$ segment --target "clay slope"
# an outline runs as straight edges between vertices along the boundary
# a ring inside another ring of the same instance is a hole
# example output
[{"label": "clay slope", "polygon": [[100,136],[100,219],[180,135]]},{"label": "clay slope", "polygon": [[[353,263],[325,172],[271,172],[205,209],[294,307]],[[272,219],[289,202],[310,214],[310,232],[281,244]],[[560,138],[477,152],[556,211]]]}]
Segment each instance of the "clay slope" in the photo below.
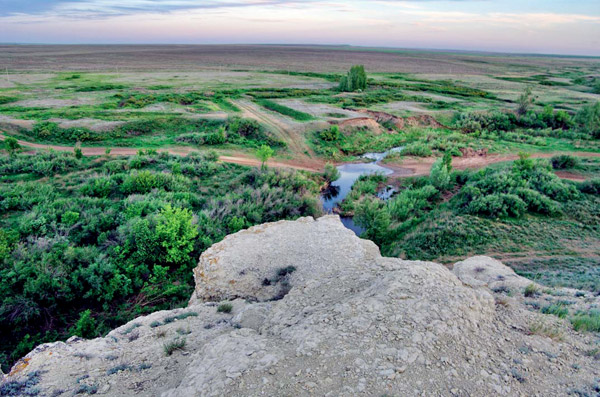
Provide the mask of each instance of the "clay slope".
[{"label": "clay slope", "polygon": [[[197,287],[188,308],[154,313],[112,331],[106,337],[90,340],[77,339],[39,346],[18,364],[4,382],[30,380],[43,396],[92,392],[113,396],[383,396],[459,396],[528,395],[563,396],[575,390],[592,393],[599,372],[597,361],[584,355],[594,336],[574,333],[565,321],[525,309],[522,287],[531,284],[495,260],[479,256],[455,265],[455,273],[438,264],[381,257],[376,246],[346,230],[335,215],[315,220],[311,218],[261,225],[232,235],[203,253],[195,273]],[[531,333],[531,325],[550,322],[562,335],[555,340]],[[234,299],[231,313],[218,313],[216,300]],[[562,299],[590,301],[596,298],[564,290]],[[185,345],[167,355],[165,348],[172,342],[185,340]]]}]

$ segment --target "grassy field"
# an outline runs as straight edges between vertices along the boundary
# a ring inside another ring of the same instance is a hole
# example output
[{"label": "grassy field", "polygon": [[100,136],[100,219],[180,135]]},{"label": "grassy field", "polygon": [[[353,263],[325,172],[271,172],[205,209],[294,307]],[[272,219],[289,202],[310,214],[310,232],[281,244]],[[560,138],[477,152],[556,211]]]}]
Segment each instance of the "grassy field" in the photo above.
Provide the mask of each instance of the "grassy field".
[{"label": "grassy field", "polygon": [[[0,133],[21,140],[21,151],[7,142],[0,155],[0,339],[4,341],[0,353],[3,369],[38,343],[74,336],[96,337],[139,314],[185,304],[193,284],[190,270],[203,250],[228,234],[258,223],[321,214],[318,199],[320,189],[335,179],[335,169],[324,164],[360,161],[363,153],[404,147],[383,162],[395,172],[388,178],[373,176],[359,180],[338,210],[355,218],[386,255],[451,263],[471,255],[484,253],[501,259],[521,273],[549,286],[569,286],[599,292],[600,246],[600,161],[600,60],[593,58],[527,56],[416,51],[343,47],[257,46],[0,46],[0,65],[8,72],[0,78]],[[366,89],[342,93],[337,86],[352,65],[363,64],[367,71]],[[261,164],[256,149],[266,145],[274,150],[273,168],[261,171],[244,166]],[[398,192],[385,202],[376,194],[391,184]],[[314,172],[279,171],[281,165]],[[522,151],[544,159],[517,158]],[[555,156],[577,152],[577,158]]]},{"label": "grassy field", "polygon": [[[451,150],[457,155],[461,147],[486,148],[492,152],[530,151],[599,151],[598,143],[581,134],[561,134],[553,125],[517,122],[507,132],[484,128],[484,133],[466,137],[457,132],[464,126],[457,122],[457,115],[491,111],[514,111],[524,88],[531,87],[533,102],[530,111],[541,113],[546,105],[574,116],[583,106],[597,102],[598,62],[594,59],[458,54],[337,47],[213,46],[192,46],[175,49],[167,46],[99,47],[79,46],[3,46],[0,62],[8,68],[8,74],[0,82],[0,125],[5,133],[38,143],[73,144],[79,141],[85,146],[158,147],[192,145],[180,136],[196,132],[197,124],[248,116],[235,102],[243,99],[256,101],[260,114],[252,116],[265,126],[265,142],[286,141],[288,148],[281,146],[277,156],[288,159],[330,156],[334,151],[327,144],[322,150],[311,134],[327,128],[326,123],[348,121],[347,141],[336,147],[333,158],[339,160],[365,149],[363,142],[353,145],[346,142],[354,139],[352,119],[357,118],[356,110],[366,109],[386,114],[387,120],[367,115],[379,123],[384,133],[398,135],[386,140],[392,145],[429,146],[423,153]],[[336,90],[337,83],[350,64],[364,63],[368,72],[368,88],[362,92],[341,93]],[[251,155],[255,144],[232,139],[206,145],[230,153]],[[428,114],[447,128],[423,128],[430,126],[395,121],[416,114]],[[264,61],[258,69],[257,59]]]}]

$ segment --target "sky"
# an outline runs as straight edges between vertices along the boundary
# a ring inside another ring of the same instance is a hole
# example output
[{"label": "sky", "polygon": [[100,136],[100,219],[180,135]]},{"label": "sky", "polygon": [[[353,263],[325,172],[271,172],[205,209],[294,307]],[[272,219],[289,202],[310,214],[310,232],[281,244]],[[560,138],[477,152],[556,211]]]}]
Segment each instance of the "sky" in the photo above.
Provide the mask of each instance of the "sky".
[{"label": "sky", "polygon": [[482,51],[600,56],[600,0],[378,0],[101,0],[0,0],[0,43],[100,44],[104,43],[153,44],[342,44],[383,47],[473,50]]}]

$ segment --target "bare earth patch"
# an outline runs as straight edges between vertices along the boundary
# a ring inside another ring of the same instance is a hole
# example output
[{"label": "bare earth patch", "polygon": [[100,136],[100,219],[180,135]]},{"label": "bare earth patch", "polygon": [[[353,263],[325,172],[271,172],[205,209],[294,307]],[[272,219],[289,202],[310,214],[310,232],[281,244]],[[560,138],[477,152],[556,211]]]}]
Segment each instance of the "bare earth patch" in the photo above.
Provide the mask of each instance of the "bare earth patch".
[{"label": "bare earth patch", "polygon": [[111,121],[94,119],[88,118],[84,118],[75,120],[59,119],[55,118],[48,121],[57,122],[60,128],[86,128],[90,130],[99,132],[102,131],[109,131],[121,125],[126,123],[122,121]]},{"label": "bare earth patch", "polygon": [[77,97],[72,99],[45,98],[24,100],[16,102],[12,105],[23,107],[37,107],[54,108],[58,108],[72,106],[92,105],[98,103],[98,101],[92,98],[86,97]]}]

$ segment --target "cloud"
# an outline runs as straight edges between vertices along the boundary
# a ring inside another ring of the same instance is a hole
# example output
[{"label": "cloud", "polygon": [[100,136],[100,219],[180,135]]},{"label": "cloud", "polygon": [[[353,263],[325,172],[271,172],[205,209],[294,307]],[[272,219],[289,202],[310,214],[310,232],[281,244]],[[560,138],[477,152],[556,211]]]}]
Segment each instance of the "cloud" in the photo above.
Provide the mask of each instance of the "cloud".
[{"label": "cloud", "polygon": [[[102,17],[128,15],[138,13],[164,13],[181,10],[197,10],[258,7],[285,7],[326,6],[336,5],[340,7],[354,3],[359,4],[400,7],[405,8],[418,8],[417,3],[429,3],[435,0],[372,0],[368,1],[352,0],[336,3],[326,0],[192,0],[2,0],[3,4],[0,10],[0,16],[23,16],[27,15],[36,16],[51,15],[76,18],[81,17]],[[479,2],[485,0],[446,0],[450,2]]]},{"label": "cloud", "polygon": [[[517,7],[517,3],[524,0],[506,0],[502,2],[477,0],[249,0],[0,0],[0,39],[11,42],[92,43],[341,43],[364,45],[404,47],[478,49],[508,51],[512,48],[518,51],[576,53],[600,55],[596,37],[600,37],[600,13],[573,6],[565,1],[563,6],[553,8],[536,0],[537,6]],[[588,0],[579,0],[578,4],[593,4]]]},{"label": "cloud", "polygon": [[0,14],[6,16],[58,16],[75,18],[80,17],[102,17],[127,15],[139,13],[164,13],[181,10],[223,9],[230,8],[302,5],[313,3],[324,3],[318,0],[204,0],[200,2],[196,0],[79,0],[53,1],[24,0],[8,0],[7,4],[3,5]]}]

